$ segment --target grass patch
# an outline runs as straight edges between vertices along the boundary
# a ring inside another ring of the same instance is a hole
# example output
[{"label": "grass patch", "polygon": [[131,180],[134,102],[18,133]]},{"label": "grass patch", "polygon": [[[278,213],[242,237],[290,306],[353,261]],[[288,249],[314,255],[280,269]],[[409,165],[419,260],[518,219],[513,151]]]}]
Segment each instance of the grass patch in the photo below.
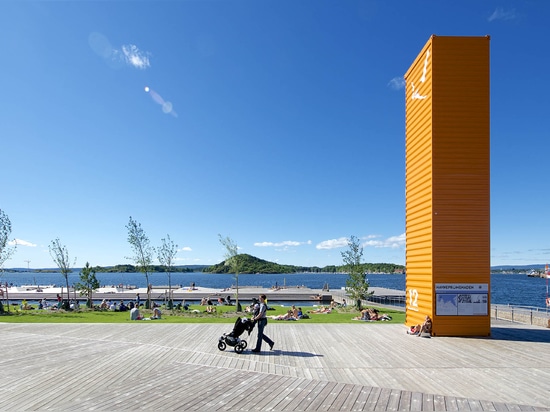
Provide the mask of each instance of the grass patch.
[{"label": "grass patch", "polygon": [[[23,311],[15,307],[10,307],[10,311],[0,315],[0,322],[13,323],[133,323],[137,322],[158,323],[223,323],[232,324],[238,316],[243,317],[251,317],[247,312],[236,313],[235,306],[216,306],[216,313],[212,314],[207,313],[204,306],[192,305],[189,311],[179,311],[162,308],[162,319],[152,320],[130,321],[130,312],[119,312],[82,309],[76,311],[28,310]],[[302,324],[323,323],[351,323],[358,324],[366,322],[352,320],[352,318],[358,316],[359,312],[352,307],[334,309],[330,314],[308,314],[310,319],[303,319],[296,321],[281,321],[269,319],[270,323],[298,323]],[[377,308],[381,313],[385,313],[392,317],[392,321],[370,322],[365,323],[377,323],[381,324],[396,323],[404,324],[405,320],[405,312],[393,309]],[[291,306],[277,306],[267,312],[268,316],[285,314]],[[141,316],[147,318],[151,316],[152,310],[140,309]],[[304,314],[311,307],[304,307]]]}]

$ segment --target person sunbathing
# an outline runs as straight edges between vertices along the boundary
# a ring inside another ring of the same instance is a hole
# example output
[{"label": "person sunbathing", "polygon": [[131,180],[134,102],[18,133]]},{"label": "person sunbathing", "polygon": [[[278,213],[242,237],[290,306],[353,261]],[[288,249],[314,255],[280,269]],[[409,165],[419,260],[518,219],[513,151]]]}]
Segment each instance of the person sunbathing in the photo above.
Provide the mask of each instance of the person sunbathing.
[{"label": "person sunbathing", "polygon": [[360,320],[367,321],[371,320],[370,310],[367,308],[366,308],[361,311],[359,316],[353,318],[352,320]]},{"label": "person sunbathing", "polygon": [[292,310],[288,310],[286,314],[282,315],[284,314],[273,316],[271,316],[272,319],[277,320],[296,320],[296,317],[293,316],[293,314]]},{"label": "person sunbathing", "polygon": [[421,336],[422,333],[426,333],[431,335],[432,325],[432,321],[430,317],[431,316],[426,315],[425,320],[422,325],[420,325],[419,333],[418,336]]},{"label": "person sunbathing", "polygon": [[430,317],[431,316],[426,315],[425,320],[422,324],[411,326],[410,330],[407,331],[407,333],[412,335],[416,335],[420,337],[422,333],[426,333],[431,334],[432,325],[432,321]]},{"label": "person sunbathing", "polygon": [[308,313],[329,313],[333,310],[331,308],[327,308],[327,307],[322,306],[315,310],[308,311]]}]

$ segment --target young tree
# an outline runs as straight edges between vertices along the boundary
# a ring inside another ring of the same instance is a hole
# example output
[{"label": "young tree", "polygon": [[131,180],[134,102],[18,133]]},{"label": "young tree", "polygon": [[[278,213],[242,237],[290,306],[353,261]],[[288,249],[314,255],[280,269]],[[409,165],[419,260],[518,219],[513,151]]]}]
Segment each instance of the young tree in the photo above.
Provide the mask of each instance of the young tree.
[{"label": "young tree", "polygon": [[361,300],[366,298],[370,293],[368,292],[369,284],[366,278],[365,268],[361,262],[363,254],[363,247],[361,246],[358,238],[352,235],[348,241],[348,250],[341,252],[344,264],[344,268],[348,273],[348,277],[346,280],[346,292],[352,300],[356,301],[357,308],[361,310]]},{"label": "young tree", "polygon": [[[66,247],[61,245],[59,238],[53,240],[49,246],[49,251],[51,256],[53,260],[59,268],[66,282],[67,292],[67,300],[64,302],[63,307],[68,310],[69,306],[70,296],[69,287],[69,283],[68,276],[72,271],[68,251]],[[72,263],[73,267],[76,262],[76,257]]]},{"label": "young tree", "polygon": [[133,261],[139,271],[145,275],[147,287],[147,304],[146,308],[151,308],[151,293],[149,281],[149,273],[151,270],[152,263],[153,249],[150,245],[149,239],[142,228],[140,223],[134,220],[130,216],[129,222],[126,226],[128,233],[128,241],[130,244],[135,256],[127,258]]},{"label": "young tree", "polygon": [[165,266],[168,273],[168,281],[169,291],[168,306],[171,310],[173,306],[172,296],[171,285],[171,271],[173,262],[177,253],[178,245],[174,244],[169,235],[165,238],[161,239],[161,246],[157,250],[157,256],[160,264]]},{"label": "young tree", "polygon": [[225,237],[218,233],[220,243],[225,247],[226,251],[225,256],[225,260],[224,264],[230,267],[230,270],[235,273],[236,285],[236,308],[239,313],[241,309],[238,296],[239,290],[239,284],[238,279],[240,266],[238,256],[238,246],[229,236]]},{"label": "young tree", "polygon": [[0,271],[3,271],[3,265],[11,256],[15,251],[15,247],[10,247],[8,241],[9,243],[9,237],[11,233],[12,229],[11,222],[7,214],[0,209]]},{"label": "young tree", "polygon": [[75,284],[75,289],[79,291],[80,296],[87,296],[87,301],[86,305],[89,309],[93,306],[93,292],[100,287],[100,283],[96,277],[96,270],[89,266],[87,261],[85,267],[81,271],[79,275],[81,280]]},{"label": "young tree", "polygon": [[[11,222],[8,216],[0,208],[0,278],[3,273],[3,265],[11,256],[15,251],[16,246],[10,247],[8,243],[9,241],[9,237],[12,231]],[[0,299],[0,313],[3,313],[4,309],[2,301]],[[9,312],[9,301],[7,305]]]}]

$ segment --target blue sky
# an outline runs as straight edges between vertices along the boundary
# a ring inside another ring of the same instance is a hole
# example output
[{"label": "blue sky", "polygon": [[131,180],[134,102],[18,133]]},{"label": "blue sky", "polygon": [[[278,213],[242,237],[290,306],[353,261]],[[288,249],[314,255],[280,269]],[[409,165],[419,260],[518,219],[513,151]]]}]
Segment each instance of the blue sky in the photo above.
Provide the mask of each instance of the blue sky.
[{"label": "blue sky", "polygon": [[215,264],[225,257],[217,235],[230,236],[244,253],[285,264],[322,266],[341,263],[348,236],[355,235],[364,243],[364,261],[405,264],[405,105],[403,76],[431,35],[491,36],[491,265],[543,263],[550,260],[549,115],[550,1],[357,1],[287,0],[265,1],[15,1],[0,2],[0,25],[2,109],[0,113],[1,169],[0,208],[9,216],[18,248],[5,267],[54,267],[47,246],[58,237],[78,266],[130,263],[126,226],[130,216],[139,222],[155,247],[168,235],[178,244],[177,264]]}]

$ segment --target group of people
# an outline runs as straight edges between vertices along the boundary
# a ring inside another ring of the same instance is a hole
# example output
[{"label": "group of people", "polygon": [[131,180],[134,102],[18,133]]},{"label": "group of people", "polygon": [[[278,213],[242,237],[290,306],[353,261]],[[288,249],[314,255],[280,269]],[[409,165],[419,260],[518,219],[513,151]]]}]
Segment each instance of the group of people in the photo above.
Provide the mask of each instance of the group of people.
[{"label": "group of people", "polygon": [[128,311],[135,307],[138,307],[137,304],[132,301],[131,301],[127,304],[126,305],[122,299],[117,305],[116,301],[106,300],[108,299],[103,299],[98,308],[101,310],[119,311],[120,312]]},{"label": "group of people", "polygon": [[297,308],[296,307],[295,305],[292,305],[291,309],[288,310],[286,314],[271,316],[272,319],[277,320],[288,320],[293,321],[301,319],[304,317],[303,311],[302,311],[301,307]]},{"label": "group of people", "polygon": [[146,318],[142,316],[138,307],[134,307],[130,309],[130,320],[148,320],[161,319],[162,313],[159,307],[155,306],[152,310],[152,314],[150,318]]},{"label": "group of people", "polygon": [[[205,306],[206,304],[206,312],[209,313],[217,313],[216,305],[214,305],[210,297],[203,297],[200,304],[201,306]],[[228,295],[225,299],[221,297],[218,297],[217,302],[217,306],[228,305],[232,305],[231,299],[232,298]]]},{"label": "group of people", "polygon": [[[224,298],[222,297],[218,297],[217,300],[217,305],[232,305],[231,297],[229,294],[228,296]],[[213,306],[212,298],[208,297],[202,297],[200,305],[205,306]]]},{"label": "group of people", "polygon": [[432,321],[430,317],[431,316],[426,315],[424,322],[421,324],[411,326],[407,333],[412,335],[416,335],[419,337],[423,335],[421,334],[426,334],[430,335],[432,331]]},{"label": "group of people", "polygon": [[353,318],[353,320],[372,321],[387,321],[392,320],[392,317],[387,314],[380,314],[378,310],[374,308],[366,308],[362,310],[360,316]]}]

